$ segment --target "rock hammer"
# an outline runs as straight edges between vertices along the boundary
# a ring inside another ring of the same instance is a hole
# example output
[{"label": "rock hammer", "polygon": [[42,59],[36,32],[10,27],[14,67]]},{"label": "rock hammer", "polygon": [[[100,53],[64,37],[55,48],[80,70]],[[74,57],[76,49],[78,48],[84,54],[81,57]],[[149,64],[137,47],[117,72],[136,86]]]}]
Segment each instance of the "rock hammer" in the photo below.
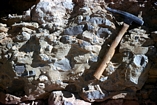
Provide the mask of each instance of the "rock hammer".
[{"label": "rock hammer", "polygon": [[107,10],[111,12],[121,14],[123,17],[124,15],[124,21],[122,29],[120,31],[113,42],[112,43],[108,51],[104,57],[100,65],[97,69],[95,73],[94,72],[94,77],[99,80],[104,71],[112,58],[115,52],[115,48],[117,47],[123,36],[129,27],[132,23],[133,22],[134,22],[140,25],[143,25],[144,21],[140,18],[134,15],[127,12],[122,11],[120,10],[112,9],[108,7],[106,7],[106,11]]}]

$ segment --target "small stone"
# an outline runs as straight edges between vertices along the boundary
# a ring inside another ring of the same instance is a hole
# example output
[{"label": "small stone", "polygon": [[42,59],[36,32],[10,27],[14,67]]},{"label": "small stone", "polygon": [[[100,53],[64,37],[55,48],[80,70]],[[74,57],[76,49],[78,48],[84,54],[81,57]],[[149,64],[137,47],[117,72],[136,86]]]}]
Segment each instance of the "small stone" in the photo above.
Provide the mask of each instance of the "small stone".
[{"label": "small stone", "polygon": [[38,83],[38,87],[42,89],[46,88],[45,87],[45,84],[43,83]]},{"label": "small stone", "polygon": [[20,76],[24,73],[25,69],[25,65],[15,65],[14,70],[15,68],[15,70],[18,75],[19,76]]},{"label": "small stone", "polygon": [[45,75],[41,75],[39,78],[40,83],[41,82],[48,81],[48,77]]},{"label": "small stone", "polygon": [[134,58],[134,59],[133,63],[138,67],[142,66],[146,66],[146,65],[148,61],[146,56],[136,55]]},{"label": "small stone", "polygon": [[29,33],[25,32],[22,32],[21,35],[17,35],[15,40],[13,41],[18,41],[23,42],[24,41],[28,41],[30,38],[31,37]]},{"label": "small stone", "polygon": [[55,62],[54,65],[55,66],[57,70],[67,71],[71,70],[71,68],[69,60],[66,58],[63,59]]},{"label": "small stone", "polygon": [[31,10],[29,8],[26,12],[25,10],[22,16],[22,19],[25,21],[30,21],[31,19]]},{"label": "small stone", "polygon": [[26,32],[22,32],[23,39],[24,41],[28,41],[30,38],[30,34]]},{"label": "small stone", "polygon": [[106,38],[110,36],[112,34],[111,31],[108,30],[108,28],[99,28],[98,32],[97,30],[97,35],[101,38]]},{"label": "small stone", "polygon": [[2,32],[7,33],[8,32],[8,28],[4,27],[1,27],[0,25],[0,34]]},{"label": "small stone", "polygon": [[90,86],[83,88],[82,93],[80,94],[83,99],[88,101],[91,102],[98,101],[99,100],[103,100],[106,96],[107,98],[107,93],[104,93],[101,89],[99,85],[92,86],[88,85]]},{"label": "small stone", "polygon": [[46,37],[47,41],[49,44],[53,44],[52,43],[57,41],[57,36],[52,34],[51,34],[47,36]]},{"label": "small stone", "polygon": [[46,62],[51,62],[50,57],[49,59],[48,55],[44,54],[39,54],[40,60]]},{"label": "small stone", "polygon": [[38,28],[39,28],[39,27],[38,23],[34,22],[28,23],[30,22],[24,22],[20,23],[16,23],[12,25],[13,30],[15,28],[22,27],[26,27],[31,29],[34,30]]},{"label": "small stone", "polygon": [[1,33],[0,34],[0,40],[4,39],[7,35],[7,34],[3,32]]},{"label": "small stone", "polygon": [[68,44],[72,43],[72,40],[69,35],[65,35],[61,37],[60,41],[65,44],[68,43],[70,43]]},{"label": "small stone", "polygon": [[91,24],[95,24],[95,23],[99,25],[102,25],[100,24],[105,25],[111,27],[112,27],[113,23],[112,25],[112,22],[104,18],[98,17],[94,17],[90,18],[89,22],[93,23]]},{"label": "small stone", "polygon": [[94,26],[90,25],[92,24],[86,23],[85,27],[84,25],[84,30],[93,31],[94,30]]},{"label": "small stone", "polygon": [[84,25],[80,25],[72,27],[71,27],[64,30],[64,35],[77,35],[82,33],[83,31]]},{"label": "small stone", "polygon": [[56,58],[61,59],[65,58],[65,56],[67,56],[71,48],[71,45],[68,44],[58,43],[58,45],[56,45],[52,48],[54,49],[52,50],[55,55]]}]

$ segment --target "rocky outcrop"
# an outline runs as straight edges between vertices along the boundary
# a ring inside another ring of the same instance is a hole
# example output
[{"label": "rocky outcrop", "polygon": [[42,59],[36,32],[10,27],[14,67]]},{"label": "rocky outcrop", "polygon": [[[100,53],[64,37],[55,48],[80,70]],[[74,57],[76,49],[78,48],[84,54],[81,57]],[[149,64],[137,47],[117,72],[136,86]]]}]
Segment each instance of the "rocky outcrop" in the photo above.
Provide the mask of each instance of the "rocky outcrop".
[{"label": "rocky outcrop", "polygon": [[[97,104],[107,105],[114,104],[125,105],[143,103],[142,100],[146,103],[156,102],[155,98],[156,92],[156,81],[157,77],[156,66],[156,58],[157,54],[156,45],[157,40],[156,37],[157,31],[149,27],[150,26],[147,20],[146,14],[142,15],[145,22],[144,26],[138,26],[133,24],[122,39],[119,45],[116,49],[116,52],[112,59],[105,70],[100,80],[96,80],[93,78],[93,74],[101,62],[103,57],[109,48],[112,42],[118,33],[121,27],[121,19],[118,15],[112,14],[103,7],[108,6],[123,10],[125,6],[121,7],[126,1],[108,1],[92,0],[88,1],[84,0],[41,0],[39,1],[34,1],[35,5],[24,11],[23,15],[9,14],[8,17],[2,18],[2,23],[0,23],[0,98],[0,102],[4,104],[19,104],[24,105],[27,100],[30,105],[40,104],[44,104],[41,100],[47,101],[47,105],[79,105],[77,104],[86,105],[90,105],[94,102],[102,102]],[[149,3],[141,2],[131,0],[127,3],[131,10],[125,9],[137,15],[131,5],[135,4],[138,11],[146,11],[142,5],[149,6]],[[155,6],[153,10],[156,11]]]}]

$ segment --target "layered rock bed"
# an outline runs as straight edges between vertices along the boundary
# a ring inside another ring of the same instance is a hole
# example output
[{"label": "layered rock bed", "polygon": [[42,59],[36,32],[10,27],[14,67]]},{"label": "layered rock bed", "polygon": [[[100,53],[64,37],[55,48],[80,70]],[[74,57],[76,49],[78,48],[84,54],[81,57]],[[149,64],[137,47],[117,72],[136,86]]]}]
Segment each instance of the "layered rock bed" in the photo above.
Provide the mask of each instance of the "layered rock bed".
[{"label": "layered rock bed", "polygon": [[[1,7],[0,32],[0,104],[35,105],[156,105],[157,101],[157,43],[156,45],[157,39],[157,1],[137,0],[31,0],[7,0],[4,4],[11,5],[9,9]],[[109,12],[104,8],[107,6],[118,10],[122,10],[133,14],[144,20],[144,25],[140,26],[134,23],[129,28],[119,44],[113,57],[99,80],[94,79],[93,74],[99,66],[104,56],[110,47],[111,44],[122,27],[123,21],[123,16]]]}]

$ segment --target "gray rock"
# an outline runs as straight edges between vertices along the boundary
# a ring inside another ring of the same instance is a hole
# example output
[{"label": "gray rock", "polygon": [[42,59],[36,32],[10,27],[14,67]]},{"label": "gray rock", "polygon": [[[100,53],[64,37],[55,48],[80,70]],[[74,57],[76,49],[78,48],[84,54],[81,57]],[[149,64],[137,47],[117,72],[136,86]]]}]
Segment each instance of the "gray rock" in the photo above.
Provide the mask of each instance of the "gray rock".
[{"label": "gray rock", "polygon": [[19,42],[28,41],[30,38],[30,34],[26,32],[22,32],[21,35],[17,35],[15,41],[21,41]]},{"label": "gray rock", "polygon": [[60,40],[61,42],[65,44],[67,43],[71,44],[69,43],[72,43],[72,40],[69,35],[63,35]]},{"label": "gray rock", "polygon": [[79,43],[80,47],[85,48],[87,46],[91,46],[91,44],[89,42],[85,41],[82,40],[82,42],[80,39]]},{"label": "gray rock", "polygon": [[63,7],[67,9],[68,10],[73,10],[74,4],[73,5],[72,0],[64,0],[66,1],[62,2]]},{"label": "gray rock", "polygon": [[26,32],[22,32],[23,39],[24,41],[28,41],[30,38],[30,34]]},{"label": "gray rock", "polygon": [[86,15],[88,16],[85,16],[85,21],[89,21],[90,20],[90,16]]},{"label": "gray rock", "polygon": [[96,55],[92,55],[91,53],[91,58],[88,60],[91,62],[97,62],[98,60],[98,56]]},{"label": "gray rock", "polygon": [[46,62],[51,62],[51,59],[47,56],[49,55],[43,54],[39,54],[40,60]]},{"label": "gray rock", "polygon": [[94,27],[95,26],[90,25],[92,24],[87,23],[84,27],[84,30],[93,31]]},{"label": "gray rock", "polygon": [[55,62],[54,65],[55,66],[57,70],[66,71],[67,71],[71,70],[70,61],[66,58],[63,59]]},{"label": "gray rock", "polygon": [[112,27],[110,26],[112,26],[112,22],[107,19],[106,19],[99,17],[93,17],[91,18],[90,18],[89,22],[93,23],[91,24],[96,24],[94,23],[101,25],[101,24],[104,25]]},{"label": "gray rock", "polygon": [[16,65],[14,66],[15,72],[16,72],[18,76],[23,76],[21,75],[25,72],[26,68],[24,64],[22,65]]},{"label": "gray rock", "polygon": [[66,57],[71,49],[71,45],[67,44],[62,44],[61,42],[59,43],[58,44],[54,46],[52,50],[54,54],[57,59],[61,59],[65,58],[65,55]]},{"label": "gray rock", "polygon": [[102,100],[108,96],[107,92],[103,92],[99,86],[100,85],[89,86],[91,85],[87,86],[86,88],[83,88],[83,90],[81,94],[80,94],[82,97],[84,99],[91,102]]},{"label": "gray rock", "polygon": [[30,21],[31,19],[31,10],[30,9],[26,11],[25,10],[22,16],[22,19],[25,21]]},{"label": "gray rock", "polygon": [[133,61],[133,62],[137,67],[141,67],[139,66],[144,67],[145,67],[148,62],[148,58],[144,55],[135,55]]},{"label": "gray rock", "polygon": [[102,38],[106,38],[110,36],[112,34],[111,31],[110,32],[108,28],[99,28],[97,32],[97,35]]},{"label": "gray rock", "polygon": [[86,31],[83,32],[83,33],[77,36],[77,38],[81,39],[90,43],[94,45],[102,45],[104,41],[103,39],[96,35],[92,32]]},{"label": "gray rock", "polygon": [[82,33],[83,31],[84,25],[80,25],[72,27],[71,27],[64,30],[64,35],[77,35]]},{"label": "gray rock", "polygon": [[79,8],[79,13],[85,15],[91,15],[92,13],[91,9],[87,6],[83,6],[85,7]]},{"label": "gray rock", "polygon": [[45,1],[41,1],[36,5],[32,11],[32,19],[33,21],[37,21],[40,24],[46,24],[50,22],[55,24],[57,27],[57,25],[60,26],[65,26],[65,24],[64,24],[66,20],[64,19],[66,18],[62,18],[65,16],[66,12],[67,9],[69,13],[70,11],[71,13],[71,7],[72,9],[73,5],[72,1],[62,0],[64,1],[58,1],[56,0],[52,1],[49,0]]}]

